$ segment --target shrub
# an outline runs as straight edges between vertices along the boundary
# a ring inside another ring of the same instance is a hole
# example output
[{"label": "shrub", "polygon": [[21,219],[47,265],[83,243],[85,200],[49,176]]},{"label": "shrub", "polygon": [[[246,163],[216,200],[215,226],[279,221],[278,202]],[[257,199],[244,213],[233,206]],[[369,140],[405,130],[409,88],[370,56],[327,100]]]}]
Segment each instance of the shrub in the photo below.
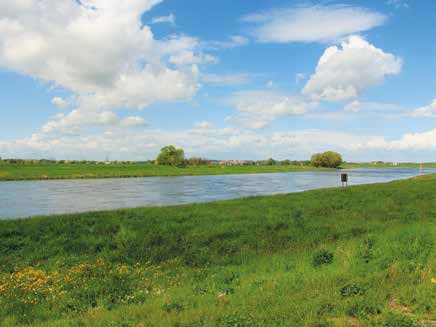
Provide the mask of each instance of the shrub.
[{"label": "shrub", "polygon": [[333,259],[333,253],[330,252],[325,250],[321,250],[314,254],[312,261],[313,266],[317,267],[325,264],[329,264],[332,263]]},{"label": "shrub", "polygon": [[230,314],[225,316],[220,319],[220,326],[227,327],[235,327],[256,326],[256,324],[254,318],[250,315],[245,314],[241,314],[236,312],[237,313]]},{"label": "shrub", "polygon": [[404,314],[390,311],[385,315],[384,319],[383,326],[388,327],[412,327],[418,326],[422,325],[420,324],[414,319]]},{"label": "shrub", "polygon": [[205,159],[197,157],[193,157],[185,160],[185,165],[190,166],[203,166],[211,164],[209,163],[211,162],[207,159]]},{"label": "shrub", "polygon": [[172,312],[176,312],[178,313],[184,310],[184,305],[180,303],[174,302],[176,303],[166,303],[162,305],[162,309],[168,313]]},{"label": "shrub", "polygon": [[340,289],[340,293],[342,297],[348,297],[360,295],[364,295],[365,293],[365,289],[360,286],[356,284],[348,284]]}]

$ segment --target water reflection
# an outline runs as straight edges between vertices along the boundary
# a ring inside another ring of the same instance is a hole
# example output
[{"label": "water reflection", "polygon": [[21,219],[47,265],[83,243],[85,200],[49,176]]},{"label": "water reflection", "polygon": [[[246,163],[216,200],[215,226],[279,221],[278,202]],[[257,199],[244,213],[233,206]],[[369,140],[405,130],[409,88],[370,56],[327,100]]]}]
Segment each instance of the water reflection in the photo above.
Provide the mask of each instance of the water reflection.
[{"label": "water reflection", "polygon": [[[347,171],[330,171],[235,175],[165,177],[115,179],[71,180],[36,181],[0,182],[0,219],[87,211],[134,207],[162,205],[171,205],[229,199],[245,196],[297,192],[313,189],[340,186],[340,173],[348,172],[350,185],[391,181],[392,180],[411,177],[419,174],[419,169],[390,169],[358,169]],[[423,173],[436,173],[436,169],[425,169]]]}]

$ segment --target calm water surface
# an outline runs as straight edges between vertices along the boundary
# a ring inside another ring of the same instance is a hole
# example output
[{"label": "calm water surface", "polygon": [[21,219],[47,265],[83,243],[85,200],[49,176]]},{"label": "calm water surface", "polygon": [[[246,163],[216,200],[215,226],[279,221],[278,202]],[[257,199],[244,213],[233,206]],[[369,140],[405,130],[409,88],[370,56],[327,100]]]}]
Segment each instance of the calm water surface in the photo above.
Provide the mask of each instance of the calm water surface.
[{"label": "calm water surface", "polygon": [[[230,199],[245,196],[298,192],[313,189],[340,186],[340,174],[345,172],[349,174],[349,185],[383,182],[412,177],[419,174],[419,169],[403,169],[389,168],[387,169],[361,169],[334,171],[300,172],[260,174],[170,177],[157,177],[113,179],[67,180],[0,182],[0,219],[8,219],[22,217],[124,208],[147,206],[157,206],[172,205]],[[425,169],[424,173],[436,173],[436,169]]]}]

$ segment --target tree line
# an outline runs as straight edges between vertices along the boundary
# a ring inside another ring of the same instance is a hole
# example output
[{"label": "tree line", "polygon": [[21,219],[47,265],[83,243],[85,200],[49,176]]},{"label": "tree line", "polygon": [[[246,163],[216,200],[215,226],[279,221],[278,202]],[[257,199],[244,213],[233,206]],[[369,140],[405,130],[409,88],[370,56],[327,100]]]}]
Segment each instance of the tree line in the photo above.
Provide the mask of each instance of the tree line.
[{"label": "tree line", "polygon": [[[278,161],[271,158],[266,160],[259,161],[243,160],[231,160],[226,162],[233,163],[240,165],[299,165],[330,168],[338,168],[343,162],[341,154],[332,151],[328,151],[323,153],[317,153],[312,156],[311,160],[300,161],[294,160],[293,161],[289,160]],[[156,160],[156,165],[169,165],[178,167],[189,166],[202,166],[214,163],[209,160],[197,157],[186,159],[185,158],[184,150],[171,145],[162,148]]]},{"label": "tree line", "polygon": [[38,160],[18,159],[0,159],[0,162],[12,164],[37,164],[41,163],[60,164],[133,164],[140,163],[162,165],[167,165],[177,167],[198,166],[217,165],[239,165],[243,166],[270,165],[270,166],[277,165],[310,166],[318,167],[335,168],[339,167],[343,162],[342,157],[339,153],[330,151],[314,154],[310,160],[276,160],[272,158],[264,160],[226,160],[222,161],[210,160],[199,157],[185,158],[185,153],[183,149],[170,145],[162,148],[156,160],[139,161],[114,161],[108,162],[84,160],[54,160],[42,159]]}]

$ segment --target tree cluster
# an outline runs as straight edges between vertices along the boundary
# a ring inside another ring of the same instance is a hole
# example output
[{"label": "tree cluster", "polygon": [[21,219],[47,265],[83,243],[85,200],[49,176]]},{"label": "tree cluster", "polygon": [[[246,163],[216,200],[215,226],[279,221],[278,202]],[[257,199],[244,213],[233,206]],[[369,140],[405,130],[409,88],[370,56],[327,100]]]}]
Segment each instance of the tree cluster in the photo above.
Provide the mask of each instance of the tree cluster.
[{"label": "tree cluster", "polygon": [[184,150],[180,148],[178,149],[171,145],[170,146],[166,146],[162,148],[156,160],[156,164],[159,165],[168,165],[172,166],[181,167],[185,165],[185,159]]},{"label": "tree cluster", "polygon": [[328,152],[314,154],[311,159],[311,164],[315,167],[335,168],[339,167],[342,163],[343,162],[341,154],[331,151],[326,151]]}]

